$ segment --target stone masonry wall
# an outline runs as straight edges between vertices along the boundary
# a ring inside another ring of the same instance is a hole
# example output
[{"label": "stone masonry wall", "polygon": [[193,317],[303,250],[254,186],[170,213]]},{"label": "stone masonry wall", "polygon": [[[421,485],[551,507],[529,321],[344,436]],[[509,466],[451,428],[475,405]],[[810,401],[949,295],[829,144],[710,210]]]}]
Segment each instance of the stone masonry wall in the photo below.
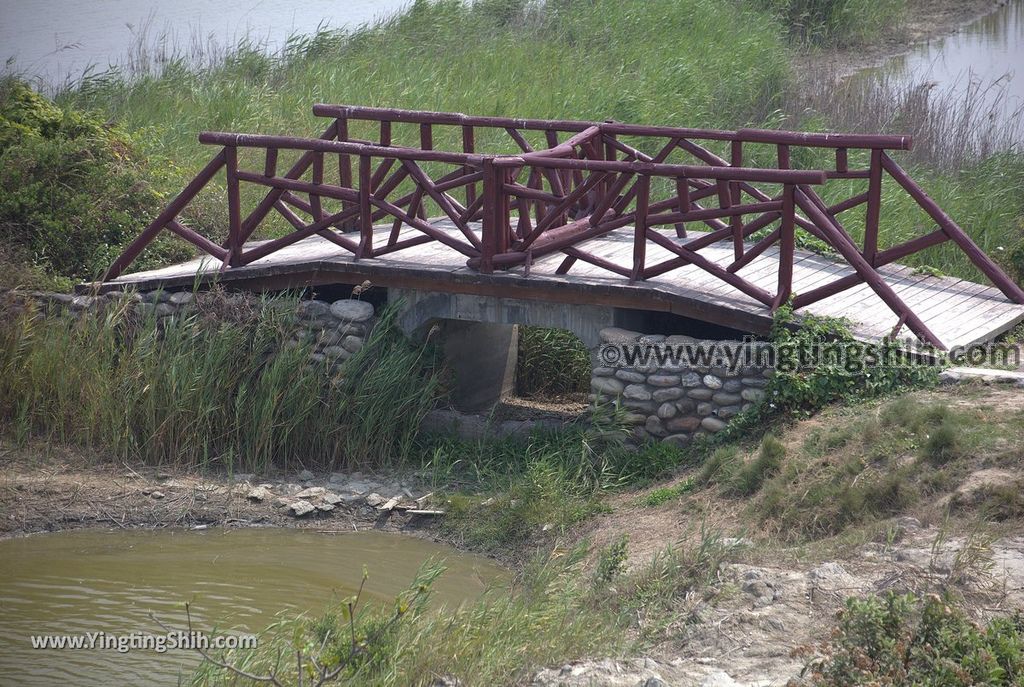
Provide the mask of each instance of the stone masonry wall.
[{"label": "stone masonry wall", "polygon": [[[669,346],[700,343],[696,338],[679,335],[670,336],[643,334],[618,328],[606,328],[599,333],[603,345],[595,352],[591,383],[591,401],[608,402],[617,399],[628,412],[627,418],[634,427],[634,437],[640,441],[655,440],[681,445],[689,443],[695,436],[721,431],[731,418],[764,398],[765,390],[772,372],[771,368],[748,366],[731,370],[725,367],[711,367],[658,364],[650,359],[646,365],[627,366],[605,349],[650,344]],[[740,341],[714,341],[716,345],[739,346]]]},{"label": "stone masonry wall", "polygon": [[[127,303],[142,316],[154,316],[158,323],[168,318],[197,312],[228,317],[237,312],[258,307],[259,299],[250,295],[218,292],[175,292],[152,291],[148,292],[111,292],[100,296],[74,295],[45,292],[7,292],[4,299],[10,306],[32,302],[46,312],[64,311],[73,314],[92,312]],[[300,300],[295,307],[292,337],[286,345],[296,345],[300,342],[312,342],[315,348],[310,357],[313,362],[339,364],[361,349],[375,322],[375,308],[368,302],[352,299],[343,299],[332,303],[319,300]],[[280,301],[290,306],[294,301]]]}]

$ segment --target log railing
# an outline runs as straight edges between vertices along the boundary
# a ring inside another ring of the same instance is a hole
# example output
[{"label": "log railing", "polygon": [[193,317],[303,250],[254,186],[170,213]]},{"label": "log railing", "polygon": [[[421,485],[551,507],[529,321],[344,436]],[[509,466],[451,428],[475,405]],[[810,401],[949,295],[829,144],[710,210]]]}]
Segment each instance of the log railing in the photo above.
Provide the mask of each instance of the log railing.
[{"label": "log railing", "polygon": [[[774,310],[791,297],[797,309],[861,284],[868,284],[899,318],[894,334],[904,326],[928,344],[943,346],[884,280],[877,268],[946,241],[953,241],[1010,301],[1024,304],[1024,293],[909,176],[888,153],[910,148],[909,137],[803,133],[757,130],[720,131],[602,122],[521,119],[317,104],[313,113],[332,120],[319,139],[204,132],[199,141],[220,148],[209,163],[114,262],[104,279],[115,279],[163,229],[169,230],[221,262],[221,270],[247,265],[312,235],[322,236],[361,261],[435,241],[464,256],[469,266],[483,273],[523,266],[528,273],[533,260],[555,253],[565,255],[557,273],[564,274],[583,261],[632,281],[651,279],[692,264]],[[936,231],[881,250],[879,244],[883,176],[888,175],[937,223]],[[798,229],[820,239],[852,267],[853,272],[803,293],[792,294],[793,253]],[[226,172],[228,235],[220,244],[187,227],[180,214],[223,168]],[[632,232],[632,262],[622,265],[589,252],[584,242],[620,229]],[[779,253],[778,288],[771,294],[741,276],[742,269],[777,244]],[[834,179],[865,179],[866,190],[828,206],[815,188]],[[796,148],[827,150],[835,162],[824,170],[792,170]],[[273,212],[283,217],[292,231],[256,245],[247,242]],[[864,206],[864,243],[855,243],[839,215]],[[732,261],[721,265],[698,252],[721,241],[731,245]],[[250,213],[242,216],[242,183],[266,189]],[[402,146],[394,143],[394,125],[414,126],[416,142]],[[350,136],[352,122],[375,126],[374,140]],[[651,265],[647,258],[651,243],[669,252],[673,257]],[[239,152],[262,158],[258,169],[242,169]],[[286,171],[278,170],[281,151],[298,157]],[[459,141],[460,152],[434,148],[437,141]],[[869,151],[854,158],[870,160],[866,167],[852,167],[850,151]],[[477,151],[481,138],[502,150],[485,154]],[[687,223],[700,223],[707,231],[688,237]],[[373,228],[385,222],[392,225],[386,239]],[[764,160],[764,146],[774,147],[771,161]],[[447,229],[428,219],[432,214],[446,221]]]}]

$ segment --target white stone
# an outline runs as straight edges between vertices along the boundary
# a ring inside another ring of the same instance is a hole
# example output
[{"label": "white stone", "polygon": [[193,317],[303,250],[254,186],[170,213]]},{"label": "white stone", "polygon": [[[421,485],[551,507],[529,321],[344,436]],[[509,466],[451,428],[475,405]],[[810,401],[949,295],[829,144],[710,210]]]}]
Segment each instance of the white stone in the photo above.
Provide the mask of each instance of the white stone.
[{"label": "white stone", "polygon": [[642,383],[646,380],[646,375],[638,372],[624,369],[620,369],[615,372],[615,377],[629,383]]},{"label": "white stone", "polygon": [[708,374],[703,377],[703,383],[707,388],[715,390],[722,388],[723,384],[722,380],[718,377],[712,374]]},{"label": "white stone", "polygon": [[254,501],[261,502],[273,496],[271,492],[267,487],[260,486],[251,490],[247,495],[247,499]]},{"label": "white stone", "polygon": [[621,393],[626,386],[623,382],[613,377],[597,377],[591,379],[591,387],[594,392],[611,396],[615,396]]},{"label": "white stone", "polygon": [[616,327],[611,327],[600,330],[599,335],[602,342],[607,343],[630,343],[635,341],[642,336],[640,333]]},{"label": "white stone", "polygon": [[341,343],[342,348],[351,353],[356,353],[362,348],[363,344],[362,338],[350,335],[344,338]]},{"label": "white stone", "polygon": [[294,494],[295,498],[304,499],[321,497],[326,493],[326,489],[322,487],[310,487]]},{"label": "white stone", "polygon": [[663,420],[673,418],[677,413],[677,407],[672,403],[667,402],[658,407],[657,416]]},{"label": "white stone", "polygon": [[689,372],[685,372],[681,374],[681,386],[689,388],[693,388],[701,386],[702,381],[700,375],[691,371]]},{"label": "white stone", "polygon": [[630,399],[644,401],[650,400],[652,397],[651,391],[642,385],[640,384],[631,384],[623,389],[623,397]]},{"label": "white stone", "polygon": [[711,432],[716,432],[720,431],[726,427],[726,423],[717,417],[709,416],[708,417],[704,417],[701,423],[702,428]]},{"label": "white stone", "polygon": [[289,505],[289,509],[295,516],[299,517],[315,511],[316,507],[308,501],[300,500],[292,501]]},{"label": "white stone", "polygon": [[330,314],[341,320],[353,322],[364,322],[370,319],[374,313],[374,307],[369,303],[362,301],[347,299],[337,301],[332,304],[330,308]]},{"label": "white stone", "polygon": [[171,304],[178,305],[186,305],[191,303],[194,299],[194,295],[192,292],[184,291],[182,292],[177,292],[170,294],[168,300]]},{"label": "white stone", "polygon": [[741,391],[741,396],[743,400],[753,403],[757,403],[763,399],[766,393],[762,389],[756,388],[746,388]]}]

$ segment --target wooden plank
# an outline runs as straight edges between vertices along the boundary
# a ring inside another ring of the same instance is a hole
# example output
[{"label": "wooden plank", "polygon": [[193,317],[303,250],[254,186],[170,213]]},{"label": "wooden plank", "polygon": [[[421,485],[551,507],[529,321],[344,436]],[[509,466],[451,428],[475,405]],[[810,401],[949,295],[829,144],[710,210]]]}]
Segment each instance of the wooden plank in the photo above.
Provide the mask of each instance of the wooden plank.
[{"label": "wooden plank", "polygon": [[[530,299],[572,303],[599,302],[640,309],[663,310],[752,331],[765,332],[771,320],[767,307],[697,266],[690,264],[630,286],[621,276],[580,261],[567,276],[554,274],[565,255],[558,251],[532,264],[529,278],[522,267],[485,276],[467,268],[465,256],[435,240],[357,263],[331,242],[314,235],[248,265],[227,270],[220,279],[242,284],[361,282],[368,275],[379,285],[402,285],[433,290],[507,296],[511,293]],[[1008,303],[1000,291],[994,287],[948,278],[936,283],[934,277],[913,274],[913,268],[895,265],[880,269],[883,278],[919,317],[948,345],[960,345],[986,339],[1024,318],[1024,307]],[[867,285],[862,284],[805,308],[803,312],[850,317],[858,338],[875,339],[887,334],[898,319]],[[794,292],[806,291],[851,272],[851,267],[805,250],[794,252]],[[197,259],[174,266],[127,275],[107,285],[171,283],[190,286],[196,274],[214,274],[218,261]],[[632,255],[631,227],[625,227],[577,246],[597,257],[628,268]],[[774,293],[778,266],[778,249],[775,245],[738,272],[747,282]],[[706,259],[724,268],[732,260],[732,243],[722,240],[698,251]],[[666,247],[647,241],[648,265],[676,257]],[[451,238],[465,237],[449,218],[434,218],[430,224]],[[384,245],[391,231],[391,225],[376,225],[372,232],[375,245]],[[400,241],[425,236],[420,230],[403,224],[397,234]],[[691,232],[686,241],[699,237],[703,232]],[[264,242],[246,242],[247,250]],[[479,232],[479,222],[474,222],[471,230]]]}]

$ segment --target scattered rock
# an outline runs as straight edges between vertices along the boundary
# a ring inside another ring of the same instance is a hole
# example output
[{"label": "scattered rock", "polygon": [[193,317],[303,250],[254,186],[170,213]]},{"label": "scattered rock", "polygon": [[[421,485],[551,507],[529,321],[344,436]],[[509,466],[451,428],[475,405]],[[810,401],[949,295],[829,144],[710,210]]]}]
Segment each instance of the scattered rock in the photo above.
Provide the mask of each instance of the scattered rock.
[{"label": "scattered rock", "polygon": [[326,492],[326,489],[322,487],[309,487],[293,495],[298,499],[303,499],[318,498],[324,496]]},{"label": "scattered rock", "polygon": [[338,494],[331,492],[325,492],[321,498],[321,502],[333,506],[346,501],[344,497]]},{"label": "scattered rock", "polygon": [[591,387],[593,391],[597,393],[611,396],[615,396],[621,393],[626,385],[620,380],[614,377],[597,377],[591,379]]},{"label": "scattered rock", "polygon": [[738,687],[738,684],[724,671],[718,670],[709,674],[699,683],[699,687]]},{"label": "scattered rock", "polygon": [[273,495],[267,487],[259,486],[248,492],[247,499],[258,502],[268,499]]},{"label": "scattered rock", "polygon": [[386,499],[379,494],[374,491],[365,497],[365,503],[370,506],[375,508],[385,503]]},{"label": "scattered rock", "polygon": [[302,482],[311,480],[315,478],[315,475],[310,471],[304,468],[297,476],[298,481]]},{"label": "scattered rock", "polygon": [[184,291],[182,292],[176,292],[169,295],[168,302],[174,305],[179,306],[187,305],[193,302],[194,298],[194,294],[192,292]]},{"label": "scattered rock", "polygon": [[292,502],[289,505],[289,509],[296,517],[300,517],[317,510],[315,506],[308,501],[300,499]]},{"label": "scattered rock", "polygon": [[599,335],[600,340],[605,343],[631,343],[637,340],[641,335],[640,333],[616,327],[611,327],[600,330]]}]

